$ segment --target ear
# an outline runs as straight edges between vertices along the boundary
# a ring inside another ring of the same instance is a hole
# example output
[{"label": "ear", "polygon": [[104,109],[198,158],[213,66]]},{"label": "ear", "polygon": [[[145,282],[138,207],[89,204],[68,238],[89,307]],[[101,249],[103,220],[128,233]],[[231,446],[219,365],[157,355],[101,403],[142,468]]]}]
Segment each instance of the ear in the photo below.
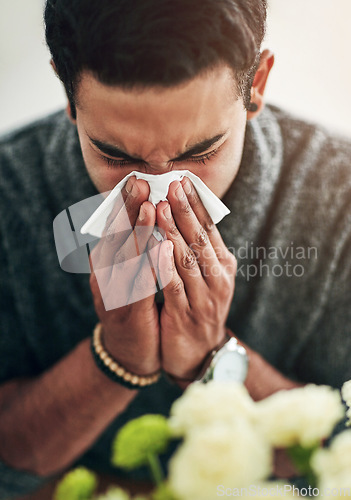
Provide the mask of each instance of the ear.
[{"label": "ear", "polygon": [[54,63],[53,59],[50,59],[50,64],[56,74],[57,77],[58,75],[55,63]]},{"label": "ear", "polygon": [[[69,101],[67,102],[66,111],[68,117],[73,124],[76,124],[76,120],[73,116],[72,114],[72,110],[70,102]],[[57,72],[56,66],[52,58],[50,61],[50,65],[51,65],[57,77],[59,78],[59,76]]]},{"label": "ear", "polygon": [[251,90],[251,102],[257,105],[257,111],[247,111],[247,119],[249,120],[259,115],[262,110],[264,106],[264,102],[263,98],[268,77],[274,63],[274,54],[268,50],[264,50],[261,55],[260,60],[259,66],[256,72],[253,82]]},{"label": "ear", "polygon": [[72,112],[71,104],[68,100],[66,108],[66,113],[70,121],[75,125],[76,125],[76,119],[73,117]]}]

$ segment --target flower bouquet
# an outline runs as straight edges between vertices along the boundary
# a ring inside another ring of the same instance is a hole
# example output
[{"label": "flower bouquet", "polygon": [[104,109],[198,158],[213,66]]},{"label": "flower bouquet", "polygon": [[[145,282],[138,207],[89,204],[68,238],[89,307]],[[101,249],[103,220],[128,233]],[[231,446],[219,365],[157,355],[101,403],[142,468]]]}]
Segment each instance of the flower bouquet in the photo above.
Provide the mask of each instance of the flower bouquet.
[{"label": "flower bouquet", "polygon": [[[112,464],[130,470],[148,464],[155,484],[155,490],[148,496],[136,496],[133,500],[213,500],[223,496],[310,496],[351,496],[351,430],[345,430],[333,438],[329,439],[336,424],[345,418],[345,412],[339,391],[327,386],[308,385],[302,388],[278,392],[259,402],[254,402],[241,384],[211,382],[205,385],[198,383],[191,385],[173,405],[168,419],[160,415],[145,415],[129,422],[118,432],[112,447]],[[78,468],[68,473],[59,484],[54,495],[54,500],[130,500],[129,493],[113,486],[103,495],[95,495],[97,483],[94,473],[84,468]],[[286,480],[278,482],[273,480],[273,456],[276,448],[286,450],[292,461],[298,474],[306,479],[310,486],[299,490]],[[165,478],[158,456],[166,451],[172,440],[178,440],[179,444],[169,462],[168,473]],[[351,380],[343,385],[342,396],[348,407],[346,414],[349,425],[351,414]]]}]

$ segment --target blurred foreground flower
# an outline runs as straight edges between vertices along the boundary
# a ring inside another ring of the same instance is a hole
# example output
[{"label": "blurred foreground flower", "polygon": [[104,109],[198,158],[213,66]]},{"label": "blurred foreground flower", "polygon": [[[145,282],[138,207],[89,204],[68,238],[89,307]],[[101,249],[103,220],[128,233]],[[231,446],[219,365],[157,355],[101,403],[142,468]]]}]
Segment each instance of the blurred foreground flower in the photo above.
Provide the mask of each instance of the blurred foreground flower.
[{"label": "blurred foreground flower", "polygon": [[231,423],[216,421],[210,425],[201,427],[197,430],[193,430],[187,437],[183,445],[179,448],[171,459],[169,471],[169,482],[172,488],[181,499],[188,500],[200,499],[209,500],[216,498],[217,486],[223,484],[227,488],[244,487],[269,476],[271,469],[271,450],[269,446],[255,430],[250,423],[239,417]]},{"label": "blurred foreground flower", "polygon": [[97,481],[95,474],[83,467],[79,467],[67,473],[59,484],[55,492],[54,500],[90,500],[96,489]]},{"label": "blurred foreground flower", "polygon": [[112,463],[117,466],[127,469],[132,469],[142,465],[149,465],[151,469],[156,484],[160,484],[163,479],[163,475],[158,456],[166,450],[171,438],[171,434],[167,419],[161,415],[145,415],[127,423],[118,433],[113,443],[112,456]]},{"label": "blurred foreground flower", "polygon": [[[333,489],[339,489],[339,493],[340,496],[351,496],[351,430],[347,430],[338,435],[332,442],[330,447],[327,449],[320,449],[312,456],[311,464],[316,473],[319,478],[318,485],[320,489],[330,488],[330,492]],[[340,491],[343,487],[344,492]]]},{"label": "blurred foreground flower", "polygon": [[243,385],[235,383],[230,384],[226,383],[220,383],[212,381],[205,385],[200,383],[192,384],[177,401],[176,400],[171,409],[171,417],[169,423],[171,429],[174,435],[182,436],[202,426],[218,422],[230,422],[238,418],[245,418],[251,421],[255,408],[255,404]]},{"label": "blurred foreground flower", "polygon": [[348,419],[346,424],[347,426],[351,426],[351,380],[346,382],[345,382],[342,387],[341,394],[342,392],[342,397],[348,407],[347,412],[346,410],[346,415]]},{"label": "blurred foreground flower", "polygon": [[148,458],[150,454],[159,454],[165,451],[170,440],[171,435],[167,419],[160,415],[145,415],[127,423],[119,432],[113,444],[112,464],[128,469],[132,469],[148,463]]},{"label": "blurred foreground flower", "polygon": [[279,447],[287,447],[295,445],[300,445],[307,448],[315,446],[323,439],[329,437],[334,427],[344,417],[344,410],[341,400],[339,391],[335,390],[328,386],[318,386],[310,384],[304,387],[287,391],[280,391],[256,404],[256,422],[257,428],[272,446]]},{"label": "blurred foreground flower", "polygon": [[130,497],[128,493],[120,488],[116,487],[118,488],[111,487],[105,494],[98,496],[96,500],[130,500]]},{"label": "blurred foreground flower", "polygon": [[[113,443],[112,458],[113,464],[128,470],[144,465],[149,466],[157,488],[147,498],[134,496],[133,500],[214,500],[220,496],[242,496],[242,487],[251,496],[283,498],[292,494],[287,483],[266,482],[273,476],[272,456],[275,448],[284,448],[292,458],[299,474],[305,476],[312,486],[316,484],[321,488],[338,488],[339,496],[345,487],[344,496],[351,495],[351,430],[346,431],[334,438],[329,449],[321,449],[324,439],[329,438],[335,426],[345,415],[339,391],[326,386],[308,385],[302,388],[279,392],[257,403],[253,401],[244,387],[237,384],[227,384],[212,382],[205,385],[197,383],[190,386],[172,406],[170,419],[157,415],[145,415],[127,423],[118,433]],[[54,500],[131,500],[129,494],[118,488],[111,488],[104,496],[94,497],[96,482],[95,476],[83,467],[68,474],[58,486]],[[159,457],[167,448],[171,440],[180,438],[181,442],[170,460],[168,478],[164,480]],[[342,393],[344,400],[351,405],[351,381],[343,385]],[[252,487],[256,488],[253,494]]]}]

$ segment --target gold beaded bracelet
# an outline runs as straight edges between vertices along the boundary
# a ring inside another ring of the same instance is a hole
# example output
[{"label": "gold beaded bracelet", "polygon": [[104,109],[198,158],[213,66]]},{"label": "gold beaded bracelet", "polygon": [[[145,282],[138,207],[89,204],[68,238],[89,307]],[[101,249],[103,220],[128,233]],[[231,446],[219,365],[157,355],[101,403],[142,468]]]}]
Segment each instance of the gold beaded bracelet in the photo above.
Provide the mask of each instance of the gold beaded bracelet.
[{"label": "gold beaded bracelet", "polygon": [[92,338],[91,348],[94,359],[97,365],[103,372],[107,376],[114,381],[130,389],[137,389],[144,388],[156,383],[159,379],[162,371],[159,371],[147,376],[141,376],[128,371],[119,363],[113,358],[109,354],[104,348],[102,342],[102,327],[101,323],[98,323],[94,330]]}]

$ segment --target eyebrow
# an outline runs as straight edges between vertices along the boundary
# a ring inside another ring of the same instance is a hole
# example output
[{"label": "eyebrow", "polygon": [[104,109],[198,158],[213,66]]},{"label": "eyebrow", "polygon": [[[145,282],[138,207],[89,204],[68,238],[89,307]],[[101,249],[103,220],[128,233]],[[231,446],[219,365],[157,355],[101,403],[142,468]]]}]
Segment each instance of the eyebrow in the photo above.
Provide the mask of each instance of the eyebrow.
[{"label": "eyebrow", "polygon": [[[217,135],[211,138],[201,141],[188,149],[184,152],[180,154],[175,158],[170,160],[171,162],[180,161],[184,161],[195,155],[199,155],[201,153],[205,151],[215,144],[226,135],[226,132]],[[133,157],[128,154],[124,151],[117,147],[102,141],[92,138],[88,135],[90,140],[100,151],[109,156],[116,158],[122,158],[128,160],[132,162],[139,161],[145,161],[138,157]]]}]

